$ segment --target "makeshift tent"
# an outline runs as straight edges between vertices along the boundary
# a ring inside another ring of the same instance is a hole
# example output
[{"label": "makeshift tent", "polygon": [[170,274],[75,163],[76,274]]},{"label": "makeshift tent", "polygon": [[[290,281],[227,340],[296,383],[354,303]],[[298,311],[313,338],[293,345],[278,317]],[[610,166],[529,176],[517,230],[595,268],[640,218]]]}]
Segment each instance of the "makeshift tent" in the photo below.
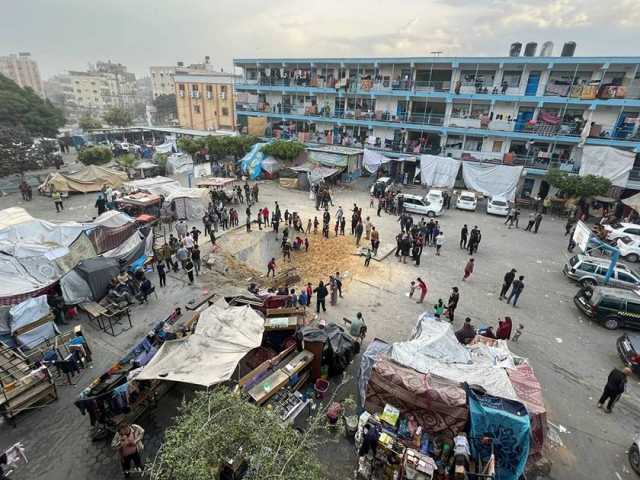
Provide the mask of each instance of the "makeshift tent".
[{"label": "makeshift tent", "polygon": [[461,161],[448,157],[429,155],[420,155],[420,168],[421,184],[432,187],[453,188],[457,177]]},{"label": "makeshift tent", "polygon": [[249,176],[251,180],[255,180],[260,176],[262,169],[261,164],[265,157],[261,150],[263,146],[267,145],[267,143],[256,143],[251,148],[249,152],[239,161],[240,165],[241,171]]},{"label": "makeshift tent", "polygon": [[339,174],[343,170],[336,168],[324,167],[316,164],[306,163],[302,165],[294,167],[290,167],[290,169],[298,173],[298,184],[301,189],[308,189],[312,185],[316,184],[335,175]]},{"label": "makeshift tent", "polygon": [[94,300],[92,291],[88,284],[78,272],[74,269],[67,273],[60,281],[60,286],[65,304],[70,305],[77,305],[81,303]]},{"label": "makeshift tent", "polygon": [[637,211],[638,212],[640,212],[640,193],[638,193],[628,198],[622,200],[622,203]]},{"label": "makeshift tent", "polygon": [[125,182],[123,185],[123,190],[127,193],[133,192],[141,190],[153,194],[167,196],[172,191],[181,187],[179,182],[171,178],[160,176],[155,176],[155,177]]},{"label": "makeshift tent", "polygon": [[194,163],[191,157],[185,153],[179,152],[170,155],[167,160],[166,165],[166,172],[171,175],[179,173],[188,173],[192,172]]},{"label": "makeshift tent", "polygon": [[630,171],[632,170],[636,155],[634,152],[618,149],[606,146],[585,146],[583,149],[579,174],[580,176],[593,175],[600,176],[609,179],[612,185],[625,188],[628,180]]},{"label": "makeshift tent", "polygon": [[361,354],[358,384],[359,405],[363,406],[365,402],[367,386],[372,372],[373,367],[378,357],[382,354],[387,354],[391,349],[391,344],[383,341],[375,337],[369,344],[366,350]]},{"label": "makeshift tent", "polygon": [[93,299],[99,300],[106,296],[111,280],[120,273],[120,265],[118,260],[114,258],[104,257],[95,257],[81,262],[76,266],[75,270],[82,279],[86,282],[90,289]]},{"label": "makeshift tent", "polygon": [[[496,463],[496,478],[503,480],[518,480],[524,472],[529,452],[530,434],[530,423],[525,406],[520,402],[497,397],[475,391],[466,385],[469,413],[469,439],[473,456],[487,459],[494,452]],[[481,443],[481,438],[487,436],[492,439],[493,448],[488,445]]]},{"label": "makeshift tent", "polygon": [[86,227],[84,224],[74,222],[56,223],[34,218],[23,209],[19,207],[12,207],[7,209],[0,211],[0,241],[8,241],[16,243],[27,241],[34,243],[49,243],[66,246],[70,245]]},{"label": "makeshift tent", "polygon": [[199,188],[183,188],[181,187],[171,191],[165,198],[165,202],[175,205],[175,212],[178,219],[198,220],[202,218],[206,210],[209,198],[207,190]]},{"label": "makeshift tent", "polygon": [[128,178],[126,173],[104,167],[93,165],[89,165],[75,172],[67,173],[54,172],[50,174],[45,181],[39,188],[41,191],[48,192],[54,187],[56,191],[63,192],[75,192],[84,193],[100,191],[105,186],[110,186],[114,188],[119,188]]},{"label": "makeshift tent", "polygon": [[280,162],[273,157],[269,156],[263,160],[261,164],[261,168],[270,175],[272,175],[280,170],[281,167]]},{"label": "makeshift tent", "polygon": [[369,173],[373,173],[377,172],[380,167],[384,164],[388,163],[391,159],[376,151],[365,148],[363,156],[363,166]]},{"label": "makeshift tent", "polygon": [[46,295],[42,295],[34,298],[30,298],[14,306],[10,310],[10,321],[11,335],[15,335],[18,345],[33,348],[50,338],[56,336],[58,332],[53,321],[50,320],[39,325],[23,333],[15,334],[34,324],[48,315],[50,311]]},{"label": "makeshift tent", "polygon": [[344,147],[336,145],[324,145],[326,146],[311,147],[307,147],[308,157],[310,161],[326,167],[346,169],[348,173],[357,172],[360,168],[362,161],[363,149]]},{"label": "makeshift tent", "polygon": [[354,353],[354,339],[345,333],[343,328],[334,323],[330,323],[323,329],[308,326],[303,328],[301,332],[304,341],[323,343],[329,346],[328,356],[329,374],[336,375],[344,371],[353,358]]},{"label": "makeshift tent", "polygon": [[143,161],[136,164],[133,170],[139,171],[140,175],[144,178],[153,175],[154,171],[160,167],[158,165],[150,161]]},{"label": "makeshift tent", "polygon": [[382,354],[375,362],[367,386],[365,408],[372,413],[381,413],[387,403],[400,409],[403,414],[413,414],[429,435],[434,435],[446,431],[454,433],[464,430],[468,415],[465,392],[456,382],[431,374],[420,373],[413,369],[402,366],[390,360],[386,355]]},{"label": "makeshift tent", "polygon": [[160,145],[155,146],[155,151],[158,153],[162,153],[164,154],[169,153],[173,153],[177,152],[177,148],[175,142],[168,142]]},{"label": "makeshift tent", "polygon": [[465,161],[462,168],[464,182],[468,189],[480,192],[488,196],[502,197],[510,201],[514,200],[517,187],[524,168],[520,166],[498,165]]},{"label": "makeshift tent", "polygon": [[195,384],[207,387],[229,380],[241,359],[251,350],[261,345],[264,328],[264,319],[249,306],[229,307],[222,301],[211,306],[200,313],[195,333],[183,339],[165,342],[153,358],[138,376],[137,380],[167,380]]},{"label": "makeshift tent", "polygon": [[114,249],[104,252],[102,256],[117,259],[121,265],[128,265],[146,254],[146,246],[147,240],[140,232],[136,232]]}]

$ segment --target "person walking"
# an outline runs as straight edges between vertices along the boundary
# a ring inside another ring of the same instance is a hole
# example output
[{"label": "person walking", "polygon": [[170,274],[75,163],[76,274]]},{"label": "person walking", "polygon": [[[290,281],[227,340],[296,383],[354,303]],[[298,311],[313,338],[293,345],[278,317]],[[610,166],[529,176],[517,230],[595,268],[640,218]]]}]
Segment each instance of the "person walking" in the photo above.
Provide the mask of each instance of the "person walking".
[{"label": "person walking", "polygon": [[604,412],[611,413],[614,405],[626,389],[627,380],[631,373],[631,368],[625,367],[622,371],[616,368],[611,371],[608,376],[607,381],[602,394],[598,402],[598,408],[602,408],[606,400],[608,400],[608,402]]},{"label": "person walking", "polygon": [[275,258],[273,258],[268,262],[267,267],[268,271],[267,272],[267,278],[268,278],[270,273],[274,274],[273,275],[274,278],[275,276],[276,265]]},{"label": "person walking", "polygon": [[503,282],[499,297],[499,300],[503,300],[506,296],[509,289],[514,281],[517,270],[514,268],[508,272],[504,275]]},{"label": "person walking", "polygon": [[188,228],[186,223],[182,218],[175,226],[176,231],[178,238],[178,239],[182,240],[187,234],[187,228]]},{"label": "person walking", "polygon": [[497,339],[508,340],[511,338],[512,324],[512,319],[508,316],[504,316],[504,320],[500,320],[495,334]]},{"label": "person walking", "polygon": [[466,281],[466,279],[470,277],[474,270],[474,260],[472,257],[467,263],[465,266],[464,270],[464,274],[462,280],[462,281]]},{"label": "person walking", "polygon": [[365,267],[369,267],[372,256],[372,252],[371,249],[367,248],[367,252],[366,252],[364,265]]},{"label": "person walking", "polygon": [[542,213],[539,212],[536,216],[535,218],[534,229],[533,228],[534,233],[538,233],[539,227],[543,218],[543,217]]},{"label": "person walking", "polygon": [[143,449],[143,445],[144,429],[136,424],[129,425],[128,423],[123,422],[118,425],[118,429],[112,441],[112,446],[118,453],[125,478],[130,478],[130,471],[132,462],[137,470],[142,472],[143,464],[140,455]]},{"label": "person walking", "polygon": [[340,223],[340,235],[344,236],[345,234],[346,220],[347,219],[343,216]]},{"label": "person walking", "polygon": [[419,303],[423,303],[428,291],[428,287],[425,281],[423,280],[419,277],[417,277],[416,282],[417,282],[417,286],[420,290],[420,298],[416,303],[421,304]]},{"label": "person walking", "polygon": [[64,208],[61,193],[54,189],[51,196],[54,203],[56,209],[56,213],[59,213],[60,211],[64,211]]},{"label": "person walking", "polygon": [[468,234],[468,228],[466,224],[464,224],[461,230],[460,235],[460,247],[461,249],[465,249],[467,248]]},{"label": "person walking", "polygon": [[201,269],[201,253],[197,244],[195,244],[191,252],[191,259],[193,263],[195,268],[195,272],[196,276],[199,276],[199,273]]},{"label": "person walking", "polygon": [[452,287],[452,290],[448,300],[447,307],[446,315],[451,323],[455,322],[454,321],[455,313],[459,300],[459,291],[458,287]]},{"label": "person walking", "polygon": [[436,237],[435,241],[436,247],[436,255],[440,257],[440,252],[445,240],[444,234],[441,230]]},{"label": "person walking", "polygon": [[320,281],[318,286],[313,291],[316,295],[316,310],[319,315],[321,306],[324,313],[326,311],[326,306],[325,301],[326,297],[329,293],[323,282],[324,281]]},{"label": "person walking", "polygon": [[95,207],[97,208],[98,212],[98,216],[102,215],[107,209],[106,204],[107,206],[107,200],[106,200],[104,191],[98,192],[98,196],[95,203]]},{"label": "person walking", "polygon": [[342,291],[342,282],[340,274],[340,272],[336,272],[334,277],[337,290],[340,298],[343,298]]},{"label": "person walking", "polygon": [[400,249],[400,253],[401,255],[399,259],[399,261],[401,261],[406,264],[407,257],[409,256],[411,248],[411,241],[408,235],[404,235],[401,241]]},{"label": "person walking", "polygon": [[188,258],[183,262],[183,267],[188,277],[189,281],[191,285],[194,283],[194,266],[193,261],[189,258]]},{"label": "person walking", "polygon": [[330,277],[329,283],[330,297],[330,305],[334,306],[337,305],[338,292],[337,291],[337,285],[335,279],[335,277],[331,276]]},{"label": "person walking", "polygon": [[358,247],[360,244],[364,228],[362,222],[363,221],[358,221],[358,222],[355,228],[356,244]]},{"label": "person walking", "polygon": [[516,304],[525,286],[523,281],[525,276],[519,276],[517,280],[513,281],[511,293],[507,299],[507,303],[510,304],[513,298],[513,307],[516,307]]},{"label": "person walking", "polygon": [[532,212],[529,214],[527,228],[526,226],[525,231],[531,232],[532,227],[533,228],[535,221],[535,214]]},{"label": "person walking", "polygon": [[374,225],[372,228],[371,235],[371,248],[373,252],[374,255],[377,255],[377,253],[380,241],[379,240],[379,233],[376,229]]},{"label": "person walking", "polygon": [[158,262],[156,266],[158,274],[160,287],[162,287],[166,286],[166,267],[164,263],[162,262]]},{"label": "person walking", "polygon": [[306,297],[307,301],[306,306],[310,306],[313,292],[313,290],[312,286],[310,282],[308,282],[306,288]]}]

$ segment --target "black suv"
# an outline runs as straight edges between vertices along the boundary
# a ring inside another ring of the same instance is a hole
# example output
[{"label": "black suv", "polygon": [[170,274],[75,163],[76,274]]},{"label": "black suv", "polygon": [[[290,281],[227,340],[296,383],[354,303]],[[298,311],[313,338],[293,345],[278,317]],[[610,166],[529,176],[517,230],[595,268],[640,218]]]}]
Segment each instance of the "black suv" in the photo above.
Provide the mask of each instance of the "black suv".
[{"label": "black suv", "polygon": [[624,289],[605,287],[588,287],[582,289],[575,295],[574,300],[575,305],[585,314],[593,320],[604,325],[607,329],[614,330],[621,327],[634,328],[640,328],[640,295],[636,290],[632,291]]}]

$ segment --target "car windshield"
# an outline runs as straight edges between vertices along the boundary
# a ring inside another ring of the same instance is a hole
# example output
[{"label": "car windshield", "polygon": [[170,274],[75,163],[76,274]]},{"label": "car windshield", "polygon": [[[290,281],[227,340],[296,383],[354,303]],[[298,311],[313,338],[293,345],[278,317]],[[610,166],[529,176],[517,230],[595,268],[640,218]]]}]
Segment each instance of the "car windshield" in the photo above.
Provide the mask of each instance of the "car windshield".
[{"label": "car windshield", "polygon": [[611,223],[610,226],[614,229],[618,229],[623,228],[623,225],[619,223]]},{"label": "car windshield", "polygon": [[492,203],[495,206],[506,207],[507,205],[508,204],[504,201],[500,200],[493,200]]},{"label": "car windshield", "polygon": [[435,193],[430,193],[427,198],[432,201],[439,201],[441,200],[441,196],[440,195]]},{"label": "car windshield", "polygon": [[462,195],[460,198],[461,200],[466,201],[474,201],[474,197],[466,195]]},{"label": "car windshield", "polygon": [[629,237],[624,237],[620,240],[624,243],[628,245],[632,243],[634,241]]}]

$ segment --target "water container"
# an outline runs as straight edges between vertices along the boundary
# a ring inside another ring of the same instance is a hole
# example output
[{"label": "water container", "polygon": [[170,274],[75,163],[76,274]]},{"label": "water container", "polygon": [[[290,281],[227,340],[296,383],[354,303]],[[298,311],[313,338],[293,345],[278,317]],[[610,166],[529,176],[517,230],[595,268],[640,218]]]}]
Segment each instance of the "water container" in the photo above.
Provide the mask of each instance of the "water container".
[{"label": "water container", "polygon": [[512,57],[517,57],[520,55],[522,48],[522,44],[518,42],[515,42],[511,44],[509,52],[509,56]]},{"label": "water container", "polygon": [[573,57],[575,52],[576,47],[576,43],[572,41],[565,43],[562,49],[561,54],[562,57]]},{"label": "water container", "polygon": [[545,41],[547,42],[544,42],[541,49],[540,54],[541,57],[549,57],[553,55],[553,50],[554,46],[553,42],[549,41]]},{"label": "water container", "polygon": [[524,56],[528,57],[532,57],[535,56],[537,48],[537,43],[535,42],[530,42],[526,44],[524,52]]}]

